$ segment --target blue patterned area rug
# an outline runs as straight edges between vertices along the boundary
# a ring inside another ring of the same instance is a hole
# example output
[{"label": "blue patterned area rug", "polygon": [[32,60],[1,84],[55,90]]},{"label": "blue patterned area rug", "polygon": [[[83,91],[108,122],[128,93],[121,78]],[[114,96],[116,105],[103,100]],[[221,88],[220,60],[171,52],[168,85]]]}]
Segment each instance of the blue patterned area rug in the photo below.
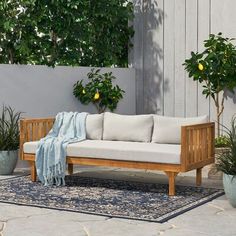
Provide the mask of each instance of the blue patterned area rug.
[{"label": "blue patterned area rug", "polygon": [[80,177],[78,175],[66,176],[66,186],[62,187],[45,187],[39,182],[32,183],[29,176],[23,176],[16,178],[8,179],[0,181],[0,202],[22,205],[53,209],[77,212],[105,216],[156,222],[162,223],[170,219],[209,201],[224,194],[223,190],[213,189],[209,188],[180,186],[176,186],[176,196],[170,197],[167,195],[168,185],[147,183],[130,182],[126,181],[94,178]]}]

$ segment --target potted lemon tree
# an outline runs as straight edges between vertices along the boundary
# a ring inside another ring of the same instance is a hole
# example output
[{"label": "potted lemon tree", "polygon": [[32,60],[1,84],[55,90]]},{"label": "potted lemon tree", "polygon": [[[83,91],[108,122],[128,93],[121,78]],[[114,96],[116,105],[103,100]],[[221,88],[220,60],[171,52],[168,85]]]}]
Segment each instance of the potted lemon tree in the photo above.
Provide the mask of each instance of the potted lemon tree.
[{"label": "potted lemon tree", "polygon": [[16,166],[17,160],[18,160],[19,138],[19,122],[21,114],[20,112],[16,112],[9,106],[3,106],[2,111],[0,117],[0,175],[7,175],[12,174]]},{"label": "potted lemon tree", "polygon": [[[184,66],[186,71],[188,72],[189,78],[194,80],[201,84],[203,88],[202,93],[206,98],[210,97],[213,102],[215,106],[216,112],[216,126],[217,136],[215,144],[215,148],[216,160],[218,157],[225,148],[227,149],[227,139],[223,134],[220,128],[220,119],[223,113],[224,109],[224,104],[227,91],[234,93],[234,89],[236,85],[236,65],[236,47],[233,43],[234,39],[223,37],[222,33],[218,33],[217,35],[211,34],[208,39],[204,41],[204,50],[201,52],[191,52],[191,57],[185,60]],[[213,164],[210,169],[208,176],[209,178],[220,179],[222,178],[222,173],[217,171],[215,165]]]},{"label": "potted lemon tree", "polygon": [[209,39],[204,41],[204,45],[205,49],[201,52],[191,52],[191,57],[185,60],[184,66],[186,71],[188,72],[189,78],[200,83],[203,87],[202,94],[206,96],[206,98],[210,97],[214,103],[216,109],[217,133],[218,138],[222,134],[220,128],[220,118],[224,110],[224,103],[227,90],[233,93],[236,86],[236,47],[233,43],[234,39],[227,38],[222,36],[222,32],[217,34],[218,35],[210,34]]},{"label": "potted lemon tree", "polygon": [[223,182],[224,188],[226,195],[229,200],[229,201],[233,207],[236,207],[236,117],[235,115],[232,119],[231,124],[231,128],[229,129],[225,127],[226,131],[225,130],[228,141],[228,149],[227,149],[220,154],[217,161],[216,166],[218,170],[223,172]]}]

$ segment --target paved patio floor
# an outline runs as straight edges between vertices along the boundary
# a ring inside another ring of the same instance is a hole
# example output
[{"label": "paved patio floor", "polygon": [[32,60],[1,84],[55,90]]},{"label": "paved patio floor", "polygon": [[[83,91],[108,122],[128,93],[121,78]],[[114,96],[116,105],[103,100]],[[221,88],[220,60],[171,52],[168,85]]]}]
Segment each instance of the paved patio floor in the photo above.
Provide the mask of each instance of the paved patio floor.
[{"label": "paved patio floor", "polygon": [[[30,207],[20,206],[0,203],[0,236],[92,236],[156,236],[160,235],[169,236],[236,236],[236,209],[231,207],[224,196],[219,198],[185,213],[162,224],[105,217],[76,213]],[[77,170],[84,176],[92,176],[105,178],[109,178],[135,180],[149,182],[167,182],[166,176],[162,175],[158,172],[140,171],[134,171],[122,169],[94,168],[88,167],[84,167]],[[194,171],[187,174],[181,174],[177,179],[177,184],[190,185],[195,185]],[[203,178],[203,186],[222,187],[222,182],[220,181]],[[202,176],[206,177],[208,171],[206,167]],[[18,169],[15,174],[22,173],[23,169]],[[8,177],[0,176],[0,179]]]}]

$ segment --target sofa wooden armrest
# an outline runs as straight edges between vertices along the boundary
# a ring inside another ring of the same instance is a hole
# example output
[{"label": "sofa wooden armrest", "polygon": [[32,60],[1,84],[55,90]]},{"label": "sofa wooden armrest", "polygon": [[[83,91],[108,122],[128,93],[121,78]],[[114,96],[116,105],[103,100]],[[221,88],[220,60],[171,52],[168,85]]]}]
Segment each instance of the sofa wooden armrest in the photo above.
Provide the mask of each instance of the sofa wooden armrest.
[{"label": "sofa wooden armrest", "polygon": [[[203,124],[181,126],[181,149],[180,164],[171,164],[159,163],[143,162],[131,161],[111,160],[102,158],[73,157],[67,157],[68,169],[69,174],[73,174],[73,165],[83,165],[104,166],[117,167],[141,169],[160,170],[165,172],[169,179],[169,196],[175,195],[175,179],[179,172],[184,172],[195,169],[197,174],[196,181],[197,186],[201,184],[201,171],[204,166],[214,162],[214,147],[215,127],[214,123],[205,123]],[[46,135],[52,127],[55,120],[55,118],[41,118],[36,119],[22,119],[20,122],[20,151],[21,159],[29,161],[31,165],[31,177],[32,181],[36,181],[35,156],[36,155],[23,152],[23,145],[25,142],[36,141],[46,136]]]},{"label": "sofa wooden armrest", "polygon": [[23,145],[25,142],[36,141],[46,136],[52,127],[55,120],[55,118],[51,118],[43,118],[25,119],[21,119],[20,122],[20,156],[22,160],[24,160]]},{"label": "sofa wooden armrest", "polygon": [[212,121],[211,123],[207,123],[194,125],[182,126],[181,129],[181,171],[185,172],[191,170],[200,168],[215,161],[214,154],[215,125]]},{"label": "sofa wooden armrest", "polygon": [[55,120],[55,118],[36,118],[32,119],[21,119],[20,122],[20,158],[23,160],[28,160],[31,166],[31,177],[32,181],[36,181],[36,176],[35,159],[35,155],[31,156],[30,158],[26,158],[26,156],[23,151],[23,146],[25,142],[35,141],[39,140],[47,135],[49,131],[52,127]]}]

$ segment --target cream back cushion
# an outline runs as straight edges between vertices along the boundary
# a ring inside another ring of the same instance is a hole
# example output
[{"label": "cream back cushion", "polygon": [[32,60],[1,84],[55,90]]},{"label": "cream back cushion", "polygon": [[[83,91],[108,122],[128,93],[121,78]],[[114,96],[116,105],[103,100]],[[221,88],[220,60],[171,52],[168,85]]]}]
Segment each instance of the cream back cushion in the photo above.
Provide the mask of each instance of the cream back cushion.
[{"label": "cream back cushion", "polygon": [[102,139],[103,127],[103,114],[88,114],[86,120],[86,137],[87,139],[96,140],[100,140]]},{"label": "cream back cushion", "polygon": [[146,142],[150,142],[152,133],[153,125],[153,119],[152,115],[121,115],[108,112],[107,111],[104,115],[103,138],[103,140],[108,140],[127,141]]},{"label": "cream back cushion", "polygon": [[154,128],[152,138],[152,142],[159,143],[179,144],[181,141],[181,126],[188,125],[204,123],[208,122],[208,117],[207,115],[198,117],[184,118],[172,117],[168,117],[156,115],[153,115],[154,123]]}]

